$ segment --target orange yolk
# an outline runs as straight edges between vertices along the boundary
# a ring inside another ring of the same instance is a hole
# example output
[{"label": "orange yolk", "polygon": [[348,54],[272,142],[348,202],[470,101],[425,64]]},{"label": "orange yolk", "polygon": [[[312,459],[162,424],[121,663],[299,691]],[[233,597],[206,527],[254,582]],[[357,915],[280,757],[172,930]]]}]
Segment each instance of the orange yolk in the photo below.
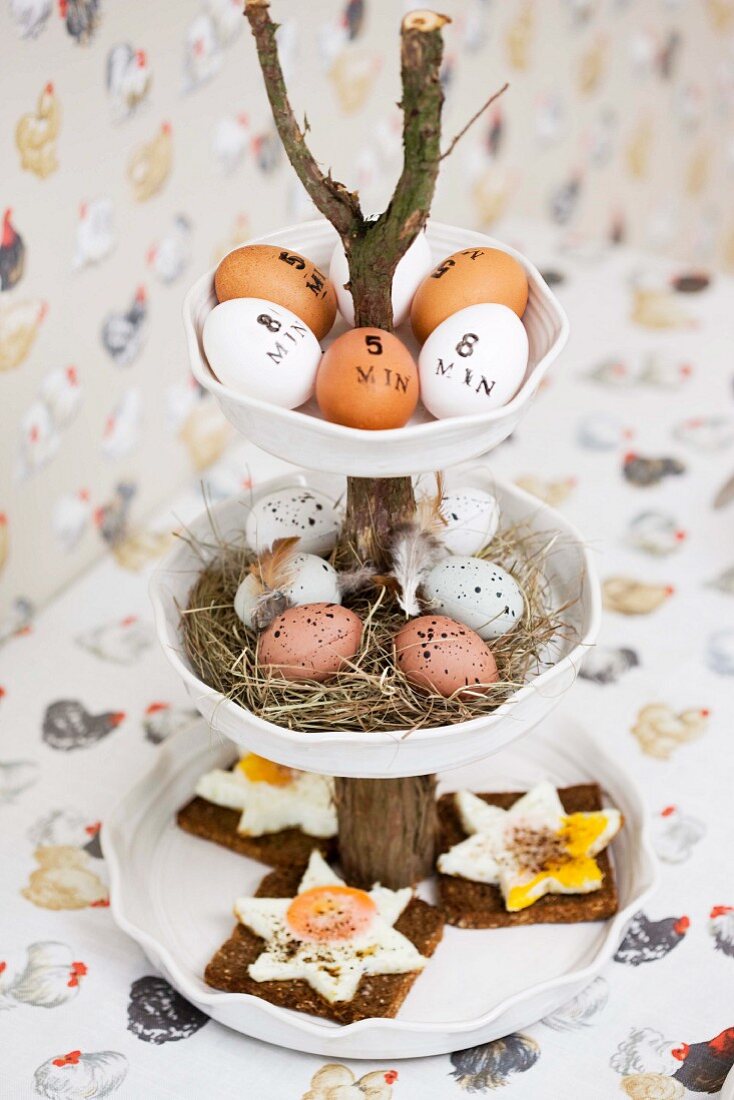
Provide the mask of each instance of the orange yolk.
[{"label": "orange yolk", "polygon": [[601,884],[603,875],[595,859],[587,854],[590,849],[607,828],[608,818],[603,812],[595,813],[582,813],[566,815],[559,833],[568,854],[568,860],[550,862],[544,870],[525,883],[513,887],[509,890],[506,902],[506,910],[514,912],[528,907],[543,896],[543,892],[536,892],[539,885],[548,882],[555,882],[567,892],[587,892],[598,888]]},{"label": "orange yolk", "polygon": [[266,783],[273,786],[281,787],[289,785],[294,779],[293,770],[251,753],[243,757],[239,762],[238,767],[249,781],[256,783]]},{"label": "orange yolk", "polygon": [[311,888],[296,896],[286,912],[286,921],[291,931],[300,939],[327,943],[350,940],[368,929],[377,912],[376,904],[369,894],[361,890],[341,885],[330,885]]}]

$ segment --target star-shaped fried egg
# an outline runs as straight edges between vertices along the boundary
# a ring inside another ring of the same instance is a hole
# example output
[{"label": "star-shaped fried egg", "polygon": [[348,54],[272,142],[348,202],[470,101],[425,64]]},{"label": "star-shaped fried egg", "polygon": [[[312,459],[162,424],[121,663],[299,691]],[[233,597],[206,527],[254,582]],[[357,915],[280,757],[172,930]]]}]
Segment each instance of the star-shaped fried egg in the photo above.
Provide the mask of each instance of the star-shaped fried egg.
[{"label": "star-shaped fried egg", "polygon": [[369,892],[349,887],[333,872],[318,851],[313,851],[295,898],[239,898],[233,907],[238,920],[265,941],[265,948],[247,970],[254,981],[285,981],[304,980],[329,1003],[352,1000],[363,975],[400,974],[423,970],[426,960],[408,938],[392,927],[412,899],[412,890],[408,888],[395,891],[375,885]]},{"label": "star-shaped fried egg", "polygon": [[336,813],[333,801],[333,781],[330,777],[290,769],[253,754],[246,754],[232,770],[215,769],[202,776],[196,787],[196,795],[219,806],[243,811],[237,830],[242,835],[256,837],[290,828],[299,828],[308,835],[323,838],[335,836],[337,831]]},{"label": "star-shaped fried egg", "polygon": [[603,876],[595,858],[612,840],[622,826],[622,816],[618,810],[609,808],[593,812],[566,813],[556,790],[549,781],[544,781],[535,786],[506,810],[487,803],[466,790],[455,793],[455,805],[467,837],[439,857],[438,869],[441,873],[500,887],[508,912],[523,910],[547,894],[584,894],[601,888]]}]

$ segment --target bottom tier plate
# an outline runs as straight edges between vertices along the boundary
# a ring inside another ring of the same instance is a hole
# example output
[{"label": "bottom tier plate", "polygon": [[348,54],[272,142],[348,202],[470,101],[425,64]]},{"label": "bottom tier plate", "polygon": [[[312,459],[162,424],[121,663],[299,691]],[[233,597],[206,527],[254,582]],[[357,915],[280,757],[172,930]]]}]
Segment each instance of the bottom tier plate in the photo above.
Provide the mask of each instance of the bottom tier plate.
[{"label": "bottom tier plate", "polygon": [[[182,832],[175,825],[175,811],[190,797],[199,774],[232,758],[233,746],[213,742],[209,727],[202,720],[165,743],[152,770],[130,790],[110,815],[103,829],[103,848],[110,869],[112,913],[119,927],[139,943],[150,960],[182,995],[214,1019],[246,1035],[286,1047],[333,1058],[393,1059],[441,1054],[486,1042],[531,1024],[560,1006],[592,980],[617,948],[627,922],[655,886],[655,860],[648,841],[644,805],[635,784],[579,726],[553,718],[516,747],[509,747],[483,762],[448,774],[444,789],[505,790],[524,789],[545,776],[559,787],[595,779],[625,816],[625,828],[612,846],[622,909],[608,922],[469,932],[447,927],[442,943],[405,1002],[397,1019],[377,1019],[339,1026],[272,1005],[248,995],[219,992],[206,986],[201,977],[207,960],[232,931],[234,897],[253,892],[266,870],[263,865]],[[431,901],[431,883],[425,883],[419,892]]]}]

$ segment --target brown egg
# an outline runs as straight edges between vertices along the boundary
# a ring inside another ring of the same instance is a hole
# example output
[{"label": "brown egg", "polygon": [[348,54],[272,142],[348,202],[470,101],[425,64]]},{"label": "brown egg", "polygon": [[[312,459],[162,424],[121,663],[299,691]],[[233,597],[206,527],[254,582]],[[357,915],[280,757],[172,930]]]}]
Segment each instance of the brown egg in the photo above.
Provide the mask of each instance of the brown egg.
[{"label": "brown egg", "polygon": [[319,340],[326,335],[333,325],[336,314],[336,296],[332,283],[311,261],[297,253],[273,245],[250,245],[238,248],[231,252],[220,262],[214,277],[215,292],[219,303],[235,298],[260,298],[288,308],[305,322]]},{"label": "brown egg", "polygon": [[400,428],[407,422],[415,409],[419,396],[419,378],[417,365],[405,345],[395,336],[377,328],[365,327],[350,330],[336,339],[323,356],[316,377],[316,396],[320,409],[327,420],[355,428],[373,430]]},{"label": "brown egg", "polygon": [[289,680],[309,680],[325,681],[337,673],[346,661],[354,657],[359,649],[363,626],[362,620],[353,612],[337,604],[323,602],[302,605],[288,609],[274,620],[260,637],[258,645],[258,662],[261,667],[269,667],[273,673]]},{"label": "brown egg", "polygon": [[411,310],[411,324],[416,337],[422,344],[438,325],[451,315],[468,306],[483,303],[504,304],[522,318],[528,299],[528,282],[524,267],[515,259],[501,249],[478,247],[455,253],[445,259],[422,282],[413,299]]},{"label": "brown egg", "polygon": [[463,687],[479,692],[498,680],[499,676],[494,658],[486,643],[471,629],[445,616],[437,615],[426,615],[408,622],[395,637],[396,662],[412,685],[448,697]]}]

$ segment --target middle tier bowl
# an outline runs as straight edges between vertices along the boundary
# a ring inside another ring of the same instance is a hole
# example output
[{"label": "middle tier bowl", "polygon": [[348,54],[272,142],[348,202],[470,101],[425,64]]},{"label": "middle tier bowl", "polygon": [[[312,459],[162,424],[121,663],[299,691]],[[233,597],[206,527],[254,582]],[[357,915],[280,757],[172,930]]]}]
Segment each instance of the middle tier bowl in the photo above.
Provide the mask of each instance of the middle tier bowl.
[{"label": "middle tier bowl", "polygon": [[[209,722],[212,730],[246,749],[284,765],[323,774],[369,778],[388,778],[432,773],[466,765],[491,755],[545,718],[573,684],[583,657],[596,639],[600,624],[601,596],[593,562],[577,531],[561,514],[511,484],[494,479],[484,466],[451,469],[446,475],[446,488],[471,485],[493,492],[500,507],[503,527],[522,522],[555,540],[546,560],[546,576],[555,608],[565,607],[563,632],[542,653],[542,669],[490,715],[425,730],[382,732],[333,731],[316,733],[284,728],[262,719],[211,688],[198,677],[182,649],[181,610],[187,606],[189,592],[202,566],[201,556],[188,541],[181,541],[156,570],[150,585],[158,635],[167,658],[181,678],[195,706]],[[218,504],[189,525],[190,534],[199,542],[211,542],[212,521],[224,542],[241,538],[249,509],[257,499],[278,489],[297,485],[323,491],[335,499],[346,490],[343,477],[303,471],[265,482],[258,489]]]}]

